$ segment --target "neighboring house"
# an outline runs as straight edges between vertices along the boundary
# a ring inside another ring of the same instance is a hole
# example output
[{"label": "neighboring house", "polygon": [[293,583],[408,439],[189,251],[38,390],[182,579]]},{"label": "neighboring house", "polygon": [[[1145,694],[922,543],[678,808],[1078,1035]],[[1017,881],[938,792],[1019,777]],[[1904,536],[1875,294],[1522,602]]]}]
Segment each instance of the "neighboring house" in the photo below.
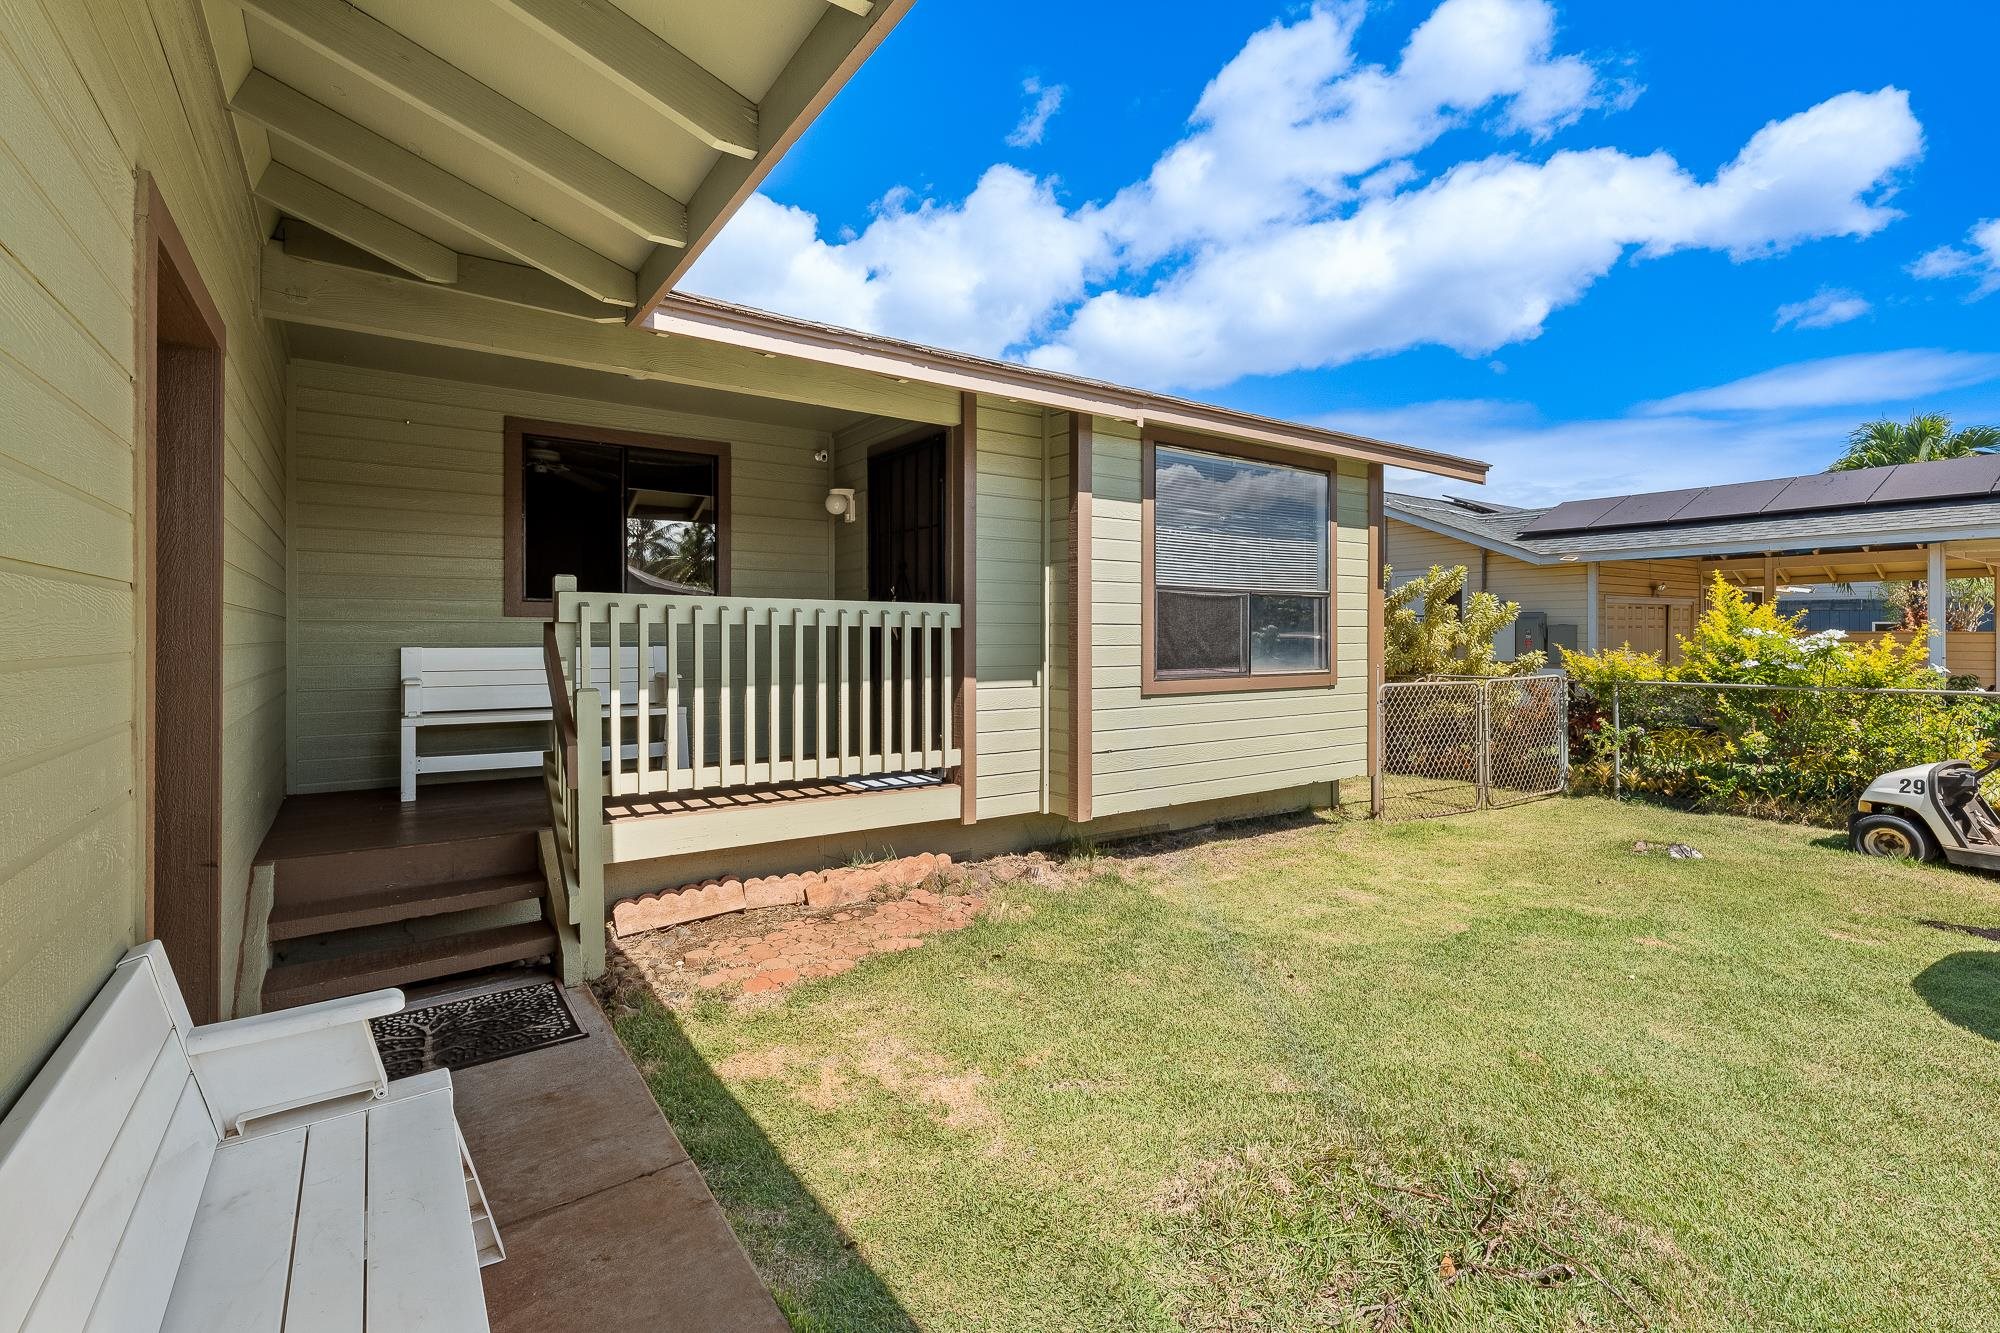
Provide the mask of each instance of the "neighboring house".
[{"label": "neighboring house", "polygon": [[[587,972],[599,964],[606,900],[715,872],[790,869],[877,849],[978,851],[1297,807],[1367,774],[1382,629],[1378,580],[1384,466],[1479,482],[1481,463],[671,295],[693,257],[905,10],[908,0],[775,0],[740,18],[726,6],[607,6],[499,2],[353,6],[329,0],[27,2],[0,13],[6,94],[0,384],[11,428],[0,445],[0,622],[7,630],[0,751],[0,1107],[11,1100],[131,942],[163,936],[197,1020],[256,1007],[274,879],[252,868],[282,802],[365,788],[395,809],[401,647],[556,646],[563,664],[505,684],[583,715],[567,744],[537,726],[529,745],[549,751],[550,950]],[[711,582],[717,595],[689,596],[630,566],[635,531]],[[621,748],[611,772],[599,766],[598,707]],[[379,890],[357,868],[341,891]]]},{"label": "neighboring house", "polygon": [[[1945,579],[1991,579],[2000,558],[2000,458],[1979,457],[1653,493],[1574,500],[1549,509],[1514,508],[1477,500],[1386,494],[1385,558],[1400,582],[1435,564],[1468,568],[1467,593],[1484,590],[1521,605],[1518,643],[1502,644],[1503,656],[1546,644],[1590,651],[1621,645],[1674,658],[1715,573],[1783,609],[1814,587],[1824,588],[1837,603],[1857,600],[1851,589],[1890,580],[1924,580],[1932,588],[1935,624],[1942,625]],[[1933,663],[1993,685],[2000,642],[1990,629],[1928,635]]]}]

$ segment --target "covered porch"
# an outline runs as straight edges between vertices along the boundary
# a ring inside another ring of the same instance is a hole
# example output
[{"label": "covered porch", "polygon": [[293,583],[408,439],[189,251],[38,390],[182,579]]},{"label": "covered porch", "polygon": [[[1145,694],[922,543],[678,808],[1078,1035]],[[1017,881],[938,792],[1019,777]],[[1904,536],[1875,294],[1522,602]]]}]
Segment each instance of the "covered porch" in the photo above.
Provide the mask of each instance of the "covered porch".
[{"label": "covered porch", "polygon": [[[1953,675],[1975,678],[1989,690],[2000,680],[2000,629],[1991,613],[1996,569],[2000,569],[2000,540],[1981,538],[1715,557],[1699,561],[1703,587],[1715,572],[1771,605],[1786,606],[1786,597],[1821,588],[1893,583],[1922,584],[1921,624],[1915,627],[1876,625],[1847,632],[1854,638],[1889,638],[1905,644],[1918,640],[1926,643],[1930,664]],[[1983,585],[1984,615],[1978,615],[1951,592],[1962,580]]]}]

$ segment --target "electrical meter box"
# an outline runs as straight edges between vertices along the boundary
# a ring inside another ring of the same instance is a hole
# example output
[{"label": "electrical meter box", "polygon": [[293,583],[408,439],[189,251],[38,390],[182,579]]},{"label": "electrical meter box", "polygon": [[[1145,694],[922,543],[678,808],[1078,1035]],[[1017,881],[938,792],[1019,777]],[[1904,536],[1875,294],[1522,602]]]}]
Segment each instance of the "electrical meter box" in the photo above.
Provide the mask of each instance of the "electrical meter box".
[{"label": "electrical meter box", "polygon": [[1518,617],[1514,624],[1516,658],[1537,651],[1548,651],[1548,621],[1546,612],[1524,611]]},{"label": "electrical meter box", "polygon": [[1578,646],[1578,627],[1573,624],[1555,624],[1548,627],[1548,637],[1552,649],[1551,658],[1552,665],[1560,665],[1562,655],[1576,650]]}]

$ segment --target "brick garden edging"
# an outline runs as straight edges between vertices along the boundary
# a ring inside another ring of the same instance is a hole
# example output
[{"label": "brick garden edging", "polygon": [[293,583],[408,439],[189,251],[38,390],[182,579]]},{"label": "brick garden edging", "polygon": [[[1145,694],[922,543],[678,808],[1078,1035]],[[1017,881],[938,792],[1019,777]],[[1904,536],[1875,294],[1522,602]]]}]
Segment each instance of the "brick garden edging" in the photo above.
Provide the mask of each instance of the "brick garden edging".
[{"label": "brick garden edging", "polygon": [[864,902],[881,891],[914,889],[946,871],[952,863],[948,854],[925,853],[893,860],[780,876],[743,880],[730,876],[617,902],[612,911],[613,932],[620,937],[664,929],[723,914],[757,908],[804,905],[816,908],[844,906]]}]

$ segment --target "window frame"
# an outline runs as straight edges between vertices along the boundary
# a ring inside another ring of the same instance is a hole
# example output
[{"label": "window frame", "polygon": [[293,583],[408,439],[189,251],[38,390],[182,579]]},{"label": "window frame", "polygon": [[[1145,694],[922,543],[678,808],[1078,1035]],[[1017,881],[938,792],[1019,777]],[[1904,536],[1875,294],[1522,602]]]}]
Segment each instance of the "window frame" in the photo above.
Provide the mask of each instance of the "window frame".
[{"label": "window frame", "polygon": [[727,442],[642,433],[599,426],[557,422],[509,416],[504,418],[503,481],[503,615],[549,620],[554,614],[554,599],[530,599],[523,594],[526,562],[523,469],[525,438],[543,436],[585,444],[711,456],[716,462],[716,596],[729,595],[733,528],[731,505],[731,448]]},{"label": "window frame", "polygon": [[[1235,692],[1330,689],[1338,683],[1339,622],[1338,539],[1339,460],[1147,427],[1141,431],[1140,468],[1141,502],[1140,692],[1142,697],[1231,693]],[[1172,675],[1162,677],[1156,672],[1155,485],[1157,448],[1164,446],[1323,475],[1327,483],[1327,612],[1328,668],[1322,671]]]}]

